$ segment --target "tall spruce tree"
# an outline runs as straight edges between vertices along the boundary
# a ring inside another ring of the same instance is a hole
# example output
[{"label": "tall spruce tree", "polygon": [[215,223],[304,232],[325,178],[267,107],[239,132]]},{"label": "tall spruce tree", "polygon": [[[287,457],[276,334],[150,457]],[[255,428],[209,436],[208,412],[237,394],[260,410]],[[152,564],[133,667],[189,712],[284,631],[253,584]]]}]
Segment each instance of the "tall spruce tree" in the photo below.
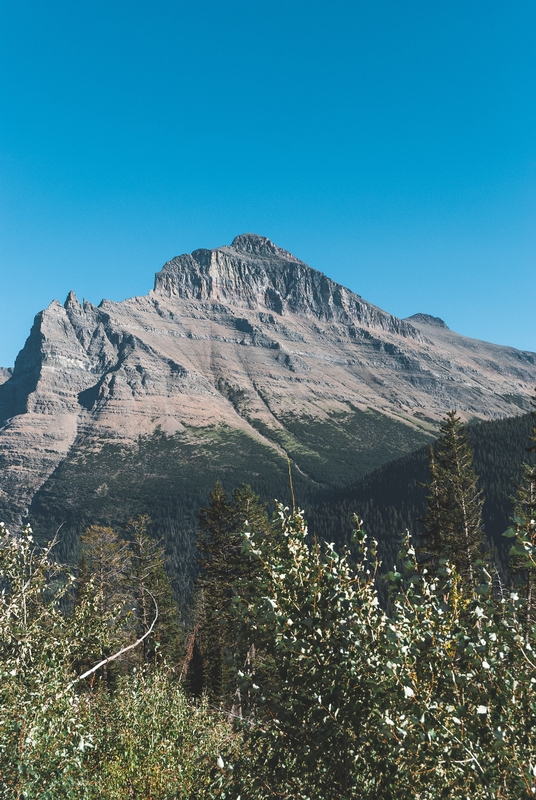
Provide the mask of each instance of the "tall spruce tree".
[{"label": "tall spruce tree", "polygon": [[[518,485],[513,506],[513,525],[505,534],[516,539],[510,551],[510,569],[513,574],[516,585],[526,604],[525,626],[527,635],[534,621],[534,607],[536,603],[536,562],[533,555],[536,550],[536,460],[533,458],[523,463],[520,481]],[[536,453],[536,411],[532,411],[533,425],[527,450],[531,454]],[[536,399],[532,404],[536,408]]]},{"label": "tall spruce tree", "polygon": [[189,649],[191,656],[188,681],[195,694],[206,691],[214,698],[227,705],[232,704],[236,689],[234,673],[230,662],[239,657],[236,626],[232,605],[237,586],[249,584],[251,580],[251,559],[242,549],[243,540],[242,533],[246,525],[258,532],[268,532],[270,525],[265,507],[249,486],[245,485],[234,490],[229,500],[220,481],[218,480],[211,495],[208,507],[201,509],[199,518],[198,551],[199,574],[196,583],[196,597],[194,603],[197,612],[193,640]]},{"label": "tall spruce tree", "polygon": [[464,582],[473,587],[475,583],[475,563],[483,555],[484,535],[482,524],[482,508],[484,500],[473,467],[473,453],[463,423],[454,411],[449,411],[441,423],[439,437],[434,446],[430,448],[430,482],[428,486],[427,513],[422,521],[425,529],[424,544],[421,550],[429,556],[429,563],[436,565],[439,558],[445,558],[455,565]]},{"label": "tall spruce tree", "polygon": [[189,667],[188,683],[197,696],[207,690],[213,697],[222,695],[225,658],[225,644],[228,638],[228,613],[234,576],[233,563],[236,559],[240,540],[234,533],[233,509],[219,479],[210,495],[208,507],[200,509],[197,543],[199,572],[196,582],[194,605],[196,612],[192,658]]},{"label": "tall spruce tree", "polygon": [[[133,599],[128,583],[128,578],[131,568],[131,554],[128,542],[124,541],[111,527],[92,525],[81,535],[82,556],[79,568],[79,576],[75,603],[89,605],[94,609],[94,619],[92,623],[95,650],[94,661],[110,656],[113,652],[133,639],[132,609]],[[109,681],[117,668],[117,664],[103,667],[104,678]]]}]

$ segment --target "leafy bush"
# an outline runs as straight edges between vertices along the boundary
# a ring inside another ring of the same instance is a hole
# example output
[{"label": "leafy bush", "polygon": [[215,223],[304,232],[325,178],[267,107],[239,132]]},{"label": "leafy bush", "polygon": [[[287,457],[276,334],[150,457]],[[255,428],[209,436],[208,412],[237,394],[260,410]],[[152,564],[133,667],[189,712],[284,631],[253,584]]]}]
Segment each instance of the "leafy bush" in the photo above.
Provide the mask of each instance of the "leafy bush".
[{"label": "leafy bush", "polygon": [[152,672],[139,670],[121,679],[113,696],[104,690],[85,698],[81,716],[85,728],[94,738],[85,765],[84,785],[89,798],[111,800],[127,800],[133,797],[167,800],[187,800],[195,798],[210,798],[219,796],[217,758],[227,761],[230,754],[237,758],[240,737],[233,733],[225,717],[210,710],[205,701],[196,706],[188,700],[172,675],[163,668]]},{"label": "leafy bush", "polygon": [[[356,563],[330,545],[309,544],[303,515],[279,508],[279,525],[250,527],[244,535],[244,553],[251,568],[235,584],[233,636],[239,634],[234,654],[239,718],[234,729],[225,712],[189,700],[165,658],[144,664],[128,661],[111,682],[93,675],[89,681],[78,680],[75,666],[91,660],[96,643],[100,654],[109,647],[107,618],[101,614],[100,590],[90,575],[69,614],[65,610],[75,578],[52,562],[51,547],[37,548],[28,528],[13,537],[0,525],[0,799],[159,800],[200,800],[212,798],[252,800],[436,800],[442,798],[501,800],[536,796],[536,628],[528,611],[529,596],[497,589],[483,565],[474,564],[478,580],[464,585],[454,566],[439,558],[431,575],[418,561],[409,539],[404,540],[399,561],[404,566],[388,573],[389,606],[382,609],[378,598],[376,548],[358,524],[354,537]],[[512,530],[514,556],[528,573],[536,570],[536,547],[530,523]]]},{"label": "leafy bush", "polygon": [[358,528],[355,539],[361,556],[354,568],[329,545],[323,553],[319,545],[306,546],[307,531],[301,514],[289,515],[281,508],[282,532],[276,541],[249,535],[246,545],[259,562],[258,590],[237,601],[237,612],[243,623],[243,638],[254,642],[264,661],[273,664],[262,681],[262,665],[241,676],[243,690],[259,697],[248,727],[249,756],[236,766],[235,788],[248,798],[350,798],[435,800],[439,798],[522,798],[536,795],[536,659],[536,629],[523,630],[523,602],[514,591],[506,597],[494,597],[491,577],[482,569],[479,587],[462,593],[460,576],[443,560],[434,578],[419,570],[409,541],[403,546],[404,573],[390,572],[391,610],[389,616],[380,609],[375,584],[375,545],[368,553],[365,533]]},{"label": "leafy bush", "polygon": [[93,595],[87,590],[69,615],[60,608],[75,579],[51,561],[51,546],[41,549],[35,545],[29,527],[13,536],[0,524],[0,793],[1,799],[75,800],[120,800],[138,796],[155,800],[219,797],[217,759],[238,746],[239,737],[235,736],[225,718],[209,710],[206,704],[195,706],[187,700],[172,671],[163,664],[151,671],[141,668],[119,679],[111,692],[105,680],[81,685],[73,671],[73,665],[89,657],[82,649],[87,642],[102,648],[107,623],[95,613],[101,608],[99,593]]}]

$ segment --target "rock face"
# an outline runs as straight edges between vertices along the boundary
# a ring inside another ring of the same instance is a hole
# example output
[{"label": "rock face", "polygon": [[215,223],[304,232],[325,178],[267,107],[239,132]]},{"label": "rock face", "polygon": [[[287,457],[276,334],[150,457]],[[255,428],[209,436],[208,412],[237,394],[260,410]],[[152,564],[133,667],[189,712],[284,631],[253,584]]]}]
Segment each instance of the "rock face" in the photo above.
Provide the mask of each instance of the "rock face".
[{"label": "rock face", "polygon": [[[5,513],[20,513],[54,469],[78,448],[97,449],[105,442],[116,442],[128,449],[142,436],[190,434],[223,426],[245,434],[281,456],[300,447],[300,439],[288,420],[307,426],[307,421],[337,425],[342,438],[350,415],[370,409],[399,424],[401,431],[414,431],[419,442],[431,435],[440,416],[455,406],[466,419],[507,416],[527,410],[536,379],[536,354],[468,339],[449,330],[443,321],[422,313],[403,321],[377,308],[259,235],[246,234],[236,237],[231,245],[180,256],[165,264],[148,295],[115,303],[104,300],[98,308],[69,294],[63,307],[57,300],[39,314],[12,371],[0,371],[0,457],[3,467],[0,497]],[[359,444],[359,435],[351,446],[373,449],[373,442]]]},{"label": "rock face", "polygon": [[12,374],[12,369],[0,367],[0,384],[4,383],[5,381],[9,380]]},{"label": "rock face", "polygon": [[237,308],[252,310],[265,309],[281,316],[297,315],[325,322],[338,322],[348,325],[353,323],[419,339],[417,332],[408,324],[363,301],[360,297],[308,266],[286,251],[276,246],[268,238],[245,233],[236,237],[230,246],[211,250],[196,250],[190,255],[182,255],[167,263],[156,277],[155,292],[170,298],[177,297],[182,299],[227,304]]}]

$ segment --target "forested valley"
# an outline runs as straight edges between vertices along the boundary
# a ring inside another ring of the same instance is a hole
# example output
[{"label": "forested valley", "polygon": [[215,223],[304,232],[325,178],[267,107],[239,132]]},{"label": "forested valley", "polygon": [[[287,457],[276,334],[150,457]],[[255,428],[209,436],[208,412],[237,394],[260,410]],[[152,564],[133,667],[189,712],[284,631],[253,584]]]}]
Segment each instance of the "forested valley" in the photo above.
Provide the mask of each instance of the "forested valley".
[{"label": "forested valley", "polygon": [[0,796],[4,798],[150,798],[154,800],[181,798],[392,800],[451,798],[526,798],[536,795],[536,609],[536,415],[465,427],[454,412],[448,412],[434,446],[388,464],[344,490],[326,494],[304,514],[289,471],[288,504],[271,512],[247,484],[229,490],[218,480],[199,516],[189,591],[176,592],[176,574],[148,515],[137,515],[120,529],[95,523],[84,528],[77,565],[65,566],[57,556],[62,529],[48,545],[29,526],[13,534],[0,525]]}]

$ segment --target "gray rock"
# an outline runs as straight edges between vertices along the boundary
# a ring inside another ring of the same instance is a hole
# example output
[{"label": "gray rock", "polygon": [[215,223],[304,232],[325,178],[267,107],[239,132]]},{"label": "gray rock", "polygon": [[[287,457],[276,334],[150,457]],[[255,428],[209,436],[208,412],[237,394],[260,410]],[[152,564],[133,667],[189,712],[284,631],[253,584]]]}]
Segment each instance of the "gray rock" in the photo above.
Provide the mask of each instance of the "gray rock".
[{"label": "gray rock", "polygon": [[280,436],[268,437],[266,431],[283,432],[287,415],[322,420],[344,416],[349,407],[374,410],[422,430],[422,417],[436,421],[453,406],[467,419],[507,416],[526,410],[536,381],[536,354],[468,339],[449,330],[441,320],[421,313],[403,321],[377,308],[261,236],[246,234],[236,237],[231,245],[177,256],[162,267],[149,294],[116,303],[104,300],[98,308],[69,294],[64,305],[55,301],[37,317],[13,370],[0,372],[0,458],[3,464],[0,502],[16,516],[28,505],[36,490],[72,449],[81,445],[99,448],[103,441],[121,442],[126,448],[158,427],[166,434],[224,424],[243,432],[283,454]]},{"label": "gray rock", "polygon": [[12,368],[8,368],[0,367],[0,384],[4,383],[5,382],[10,379],[11,376],[13,371]]}]

